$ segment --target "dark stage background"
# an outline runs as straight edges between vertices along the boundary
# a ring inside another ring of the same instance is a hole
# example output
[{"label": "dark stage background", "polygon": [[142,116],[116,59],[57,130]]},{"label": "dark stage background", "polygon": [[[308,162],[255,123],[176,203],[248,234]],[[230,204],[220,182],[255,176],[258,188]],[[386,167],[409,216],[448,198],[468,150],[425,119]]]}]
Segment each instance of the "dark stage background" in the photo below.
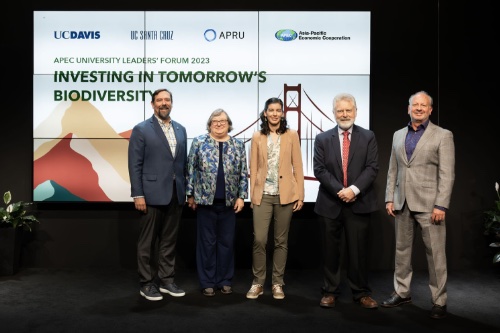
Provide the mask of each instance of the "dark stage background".
[{"label": "dark stage background", "polygon": [[[498,138],[497,125],[499,117],[495,107],[497,87],[495,74],[498,67],[494,46],[499,44],[494,26],[493,1],[431,1],[425,0],[381,1],[352,1],[309,6],[305,3],[288,8],[292,10],[368,10],[372,12],[371,125],[378,139],[380,171],[375,185],[379,198],[379,212],[373,215],[370,265],[373,270],[393,270],[394,235],[393,222],[385,213],[384,196],[386,175],[393,132],[408,123],[407,106],[409,95],[423,89],[434,97],[434,111],[430,120],[454,132],[456,149],[456,180],[450,209],[447,215],[447,250],[450,270],[491,267],[492,252],[482,233],[483,211],[490,209],[497,198],[493,185],[500,180],[497,146]],[[95,1],[76,3],[46,1],[44,5],[12,4],[16,9],[4,12],[1,24],[2,73],[4,108],[2,115],[0,135],[0,193],[11,190],[14,201],[31,201],[33,149],[32,136],[33,10],[287,10],[281,5],[246,5],[224,1],[195,7],[173,3],[113,6]],[[130,204],[38,204],[39,223],[32,234],[25,235],[21,268],[90,268],[95,267],[134,268],[136,264],[136,240],[138,233],[138,214]],[[318,267],[320,257],[318,231],[312,202],[294,216],[290,233],[288,268],[305,269]],[[251,209],[247,206],[237,220],[236,268],[251,269],[252,228]],[[186,209],[179,237],[178,266],[195,268],[195,215]],[[423,244],[418,240],[413,264],[415,269],[426,268]]]}]

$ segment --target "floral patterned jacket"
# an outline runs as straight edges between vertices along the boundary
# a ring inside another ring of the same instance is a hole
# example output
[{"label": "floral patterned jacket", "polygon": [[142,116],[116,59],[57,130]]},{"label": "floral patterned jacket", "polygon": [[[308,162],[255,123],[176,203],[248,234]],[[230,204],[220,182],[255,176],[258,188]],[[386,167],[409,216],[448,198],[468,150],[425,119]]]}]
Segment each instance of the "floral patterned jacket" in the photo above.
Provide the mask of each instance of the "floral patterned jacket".
[{"label": "floral patterned jacket", "polygon": [[[217,179],[217,173],[219,165],[219,143],[208,134],[204,134],[193,139],[188,157],[187,174],[187,183],[186,196],[194,196],[195,204],[206,205],[212,205],[215,195]],[[225,188],[226,206],[230,206],[234,205],[237,198],[247,199],[248,195],[248,175],[246,151],[244,143],[231,136],[229,140],[223,143],[223,166],[226,186]]]}]

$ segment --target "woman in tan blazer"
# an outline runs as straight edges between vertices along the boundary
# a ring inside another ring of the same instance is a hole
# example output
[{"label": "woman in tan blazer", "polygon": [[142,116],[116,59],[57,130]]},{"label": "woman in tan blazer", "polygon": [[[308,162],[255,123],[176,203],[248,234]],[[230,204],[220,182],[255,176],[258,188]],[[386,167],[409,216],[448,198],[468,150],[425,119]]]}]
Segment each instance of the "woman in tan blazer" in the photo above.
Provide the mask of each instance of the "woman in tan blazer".
[{"label": "woman in tan blazer", "polygon": [[301,149],[299,137],[297,131],[288,128],[283,109],[283,101],[278,98],[270,98],[265,103],[264,109],[261,113],[261,130],[253,134],[251,142],[250,165],[250,192],[251,206],[253,210],[253,222],[254,236],[252,260],[253,280],[252,285],[246,296],[250,299],[254,299],[263,294],[263,288],[266,278],[266,248],[271,220],[274,216],[274,242],[272,284],[272,291],[274,299],[281,299],[285,297],[283,290],[284,280],[283,281],[288,249],[288,235],[292,214],[302,208],[304,199],[304,180]]}]

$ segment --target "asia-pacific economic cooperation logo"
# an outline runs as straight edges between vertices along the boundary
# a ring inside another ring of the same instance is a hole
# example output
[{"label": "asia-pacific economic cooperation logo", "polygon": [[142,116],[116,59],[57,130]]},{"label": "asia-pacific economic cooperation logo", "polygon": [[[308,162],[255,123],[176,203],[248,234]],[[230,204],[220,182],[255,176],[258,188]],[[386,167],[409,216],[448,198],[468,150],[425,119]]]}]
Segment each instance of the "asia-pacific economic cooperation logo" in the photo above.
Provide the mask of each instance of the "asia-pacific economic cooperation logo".
[{"label": "asia-pacific economic cooperation logo", "polygon": [[276,39],[277,39],[281,41],[291,41],[295,40],[298,36],[297,32],[293,31],[295,30],[287,29],[280,29],[282,30],[278,30],[275,34]]}]

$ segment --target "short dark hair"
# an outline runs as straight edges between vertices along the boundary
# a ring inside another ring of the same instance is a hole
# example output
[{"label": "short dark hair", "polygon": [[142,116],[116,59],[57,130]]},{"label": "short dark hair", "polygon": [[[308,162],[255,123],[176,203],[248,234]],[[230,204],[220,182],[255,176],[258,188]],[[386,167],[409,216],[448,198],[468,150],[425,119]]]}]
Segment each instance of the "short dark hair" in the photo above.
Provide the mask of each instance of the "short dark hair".
[{"label": "short dark hair", "polygon": [[151,102],[154,103],[155,99],[155,98],[160,92],[165,91],[170,94],[171,103],[172,101],[173,103],[173,97],[172,92],[165,88],[161,88],[156,90],[155,90],[152,95],[152,99]]}]

